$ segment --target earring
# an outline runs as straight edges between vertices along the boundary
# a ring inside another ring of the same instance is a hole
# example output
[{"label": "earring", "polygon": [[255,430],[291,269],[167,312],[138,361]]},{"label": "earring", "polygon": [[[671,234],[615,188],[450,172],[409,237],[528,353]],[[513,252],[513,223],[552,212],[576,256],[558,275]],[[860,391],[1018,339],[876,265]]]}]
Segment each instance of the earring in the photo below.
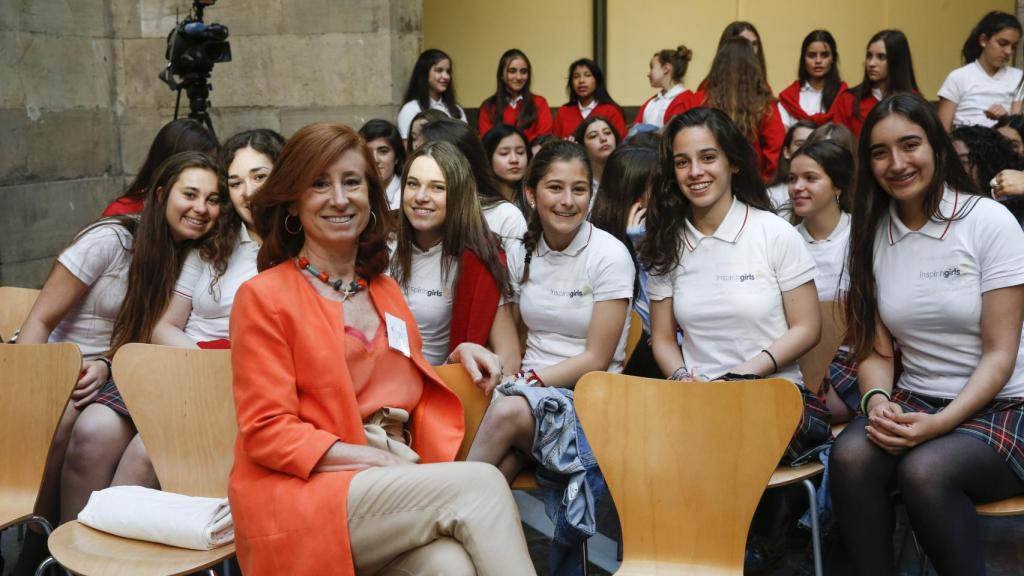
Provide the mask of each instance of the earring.
[{"label": "earring", "polygon": [[[303,228],[301,222],[298,218],[290,214],[286,214],[284,221],[284,228],[288,234],[295,235],[301,232]],[[290,218],[295,218],[299,223],[297,229],[291,229],[288,224]]]},{"label": "earring", "polygon": [[375,228],[375,227],[377,223],[377,219],[375,214],[371,209],[370,213],[370,217],[372,220],[372,224],[368,227],[371,229]]}]

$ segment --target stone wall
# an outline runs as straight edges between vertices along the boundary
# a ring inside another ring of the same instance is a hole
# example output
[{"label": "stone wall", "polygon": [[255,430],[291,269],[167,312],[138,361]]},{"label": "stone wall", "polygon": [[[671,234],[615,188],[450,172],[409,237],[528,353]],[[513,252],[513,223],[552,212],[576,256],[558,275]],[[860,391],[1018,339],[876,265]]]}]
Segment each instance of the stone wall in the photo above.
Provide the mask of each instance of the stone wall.
[{"label": "stone wall", "polygon": [[[115,197],[141,163],[158,128],[174,116],[175,93],[156,78],[165,65],[166,35],[191,6],[191,0],[3,0],[0,4],[0,285],[37,286],[44,280],[54,258],[80,228],[98,216],[106,202]],[[241,129],[271,127],[287,136],[312,121],[333,120],[357,126],[374,117],[393,118],[421,44],[422,0],[222,0],[206,10],[205,21],[228,25],[234,61],[216,65],[212,75],[211,114],[217,133],[222,139]]]}]

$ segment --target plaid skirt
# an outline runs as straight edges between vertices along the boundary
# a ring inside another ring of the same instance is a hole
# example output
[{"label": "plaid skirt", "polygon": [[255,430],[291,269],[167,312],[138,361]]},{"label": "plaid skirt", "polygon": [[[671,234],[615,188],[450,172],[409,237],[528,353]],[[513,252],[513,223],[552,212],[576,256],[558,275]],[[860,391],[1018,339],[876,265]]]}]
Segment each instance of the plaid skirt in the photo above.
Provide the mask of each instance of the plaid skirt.
[{"label": "plaid skirt", "polygon": [[123,399],[120,393],[112,379],[108,379],[106,383],[101,388],[98,394],[92,401],[106,406],[123,416],[130,418],[130,415],[126,407]]},{"label": "plaid skirt", "polygon": [[831,388],[835,390],[836,394],[853,414],[858,412],[861,398],[857,376],[857,365],[850,358],[848,352],[839,350],[829,367],[827,375],[821,389],[822,396]]},{"label": "plaid skirt", "polygon": [[831,426],[831,415],[822,400],[803,386],[799,386],[803,399],[804,407],[800,422],[782,458],[782,465],[798,466],[806,463],[814,458],[832,442]]},{"label": "plaid skirt", "polygon": [[[1024,481],[1024,397],[995,399],[985,406],[973,417],[960,424],[953,432],[970,435],[986,443],[1005,459],[1016,475]],[[931,414],[937,413],[953,401],[951,399],[937,398],[901,389],[895,389],[892,401],[900,405],[905,412],[921,412]]]}]

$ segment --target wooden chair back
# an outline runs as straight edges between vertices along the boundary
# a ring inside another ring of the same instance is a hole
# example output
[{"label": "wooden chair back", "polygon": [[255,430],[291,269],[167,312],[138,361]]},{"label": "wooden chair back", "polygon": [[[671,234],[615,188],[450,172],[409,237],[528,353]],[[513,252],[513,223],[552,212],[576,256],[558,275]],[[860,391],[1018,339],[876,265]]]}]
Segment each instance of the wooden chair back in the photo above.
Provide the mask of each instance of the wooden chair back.
[{"label": "wooden chair back", "polygon": [[820,302],[820,311],[822,323],[821,336],[819,343],[798,360],[804,379],[805,386],[812,392],[816,393],[820,388],[824,378],[828,373],[828,369],[845,337],[846,333],[846,323],[845,314],[842,303],[834,301]]},{"label": "wooden chair back", "polygon": [[631,357],[643,334],[643,325],[641,317],[635,310],[630,309],[630,321],[625,350],[625,359],[623,365],[627,364]]},{"label": "wooden chair back", "polygon": [[480,424],[489,404],[489,400],[471,379],[468,373],[461,364],[449,364],[435,367],[435,371],[449,389],[456,393],[463,405],[465,424],[465,435],[455,460],[464,461],[472,444]]},{"label": "wooden chair back", "polygon": [[163,490],[187,495],[223,498],[227,496],[228,477],[232,464],[237,425],[232,388],[231,356],[229,350],[202,350],[167,347],[144,344],[127,344],[117,352],[113,361],[114,378],[146,447]]},{"label": "wooden chair back", "polygon": [[31,345],[0,345],[0,424],[0,529],[27,519],[32,514],[53,435],[82,367],[81,355],[78,347],[68,343]]},{"label": "wooden chair back", "polygon": [[592,371],[576,385],[575,407],[618,510],[623,534],[623,562],[618,574],[742,574],[745,544],[752,515],[798,423],[802,409],[800,392],[791,382],[782,379],[724,382],[673,382]]},{"label": "wooden chair back", "polygon": [[40,292],[39,290],[6,286],[0,288],[0,342],[5,342],[11,338],[27,317],[34,303]]}]

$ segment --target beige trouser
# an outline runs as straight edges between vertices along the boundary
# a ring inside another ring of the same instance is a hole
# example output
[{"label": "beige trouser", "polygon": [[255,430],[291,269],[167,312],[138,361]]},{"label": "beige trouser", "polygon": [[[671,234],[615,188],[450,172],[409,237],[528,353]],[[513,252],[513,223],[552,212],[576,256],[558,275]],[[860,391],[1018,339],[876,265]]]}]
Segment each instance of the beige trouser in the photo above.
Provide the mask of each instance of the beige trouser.
[{"label": "beige trouser", "polygon": [[451,463],[372,468],[359,472],[351,482],[348,497],[349,534],[356,572],[361,575],[438,575],[451,576],[534,575],[535,571],[528,552],[517,509],[505,478],[490,464],[474,462]]}]

